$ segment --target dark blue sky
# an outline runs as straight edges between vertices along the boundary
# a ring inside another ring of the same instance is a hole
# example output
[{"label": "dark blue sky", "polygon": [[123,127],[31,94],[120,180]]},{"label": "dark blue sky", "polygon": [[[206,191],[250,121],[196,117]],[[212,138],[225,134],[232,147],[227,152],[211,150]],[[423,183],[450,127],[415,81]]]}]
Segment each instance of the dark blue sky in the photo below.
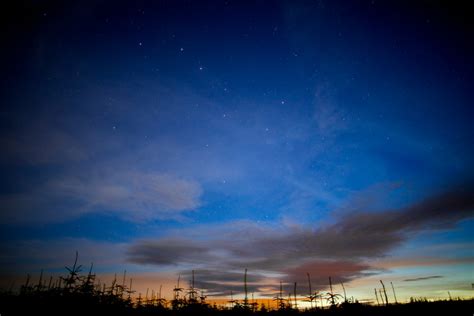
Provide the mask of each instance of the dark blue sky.
[{"label": "dark blue sky", "polygon": [[[188,257],[192,250],[179,254],[182,239],[205,244],[229,272],[236,262],[252,262],[261,258],[221,244],[235,240],[258,247],[285,237],[303,245],[315,238],[359,233],[384,240],[384,247],[359,239],[360,250],[349,253],[306,245],[309,256],[300,262],[288,261],[288,270],[267,261],[283,253],[266,253],[256,268],[291,276],[312,261],[318,269],[323,259],[352,265],[357,273],[338,275],[343,280],[359,280],[377,258],[435,244],[459,245],[443,253],[443,260],[472,260],[473,253],[464,249],[472,244],[473,148],[473,33],[469,11],[459,3],[380,1],[157,1],[76,3],[72,2],[26,1],[3,13],[2,74],[0,125],[0,208],[2,248],[1,269],[7,273],[36,269],[40,263],[54,270],[55,263],[50,252],[71,253],[76,249],[120,246],[118,264],[178,271],[192,264],[211,272],[211,264],[203,258]],[[372,225],[382,220],[394,216],[385,235]],[[175,244],[173,251],[161,247]],[[100,258],[83,254],[100,263]]]}]

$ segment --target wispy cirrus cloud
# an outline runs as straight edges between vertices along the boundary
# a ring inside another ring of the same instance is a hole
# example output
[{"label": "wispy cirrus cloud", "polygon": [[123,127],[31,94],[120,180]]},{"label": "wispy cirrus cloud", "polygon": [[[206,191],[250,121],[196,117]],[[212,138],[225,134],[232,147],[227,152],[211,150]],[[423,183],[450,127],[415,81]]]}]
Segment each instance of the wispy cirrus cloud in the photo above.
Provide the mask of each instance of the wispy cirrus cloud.
[{"label": "wispy cirrus cloud", "polygon": [[81,175],[63,176],[57,179],[52,179],[29,192],[14,194],[5,194],[0,196],[1,206],[0,216],[2,223],[43,223],[60,222],[76,218],[89,213],[107,213],[114,214],[126,220],[138,222],[157,219],[180,219],[183,212],[195,209],[200,205],[200,198],[202,191],[200,184],[192,180],[180,178],[174,175],[157,172],[149,172],[138,170],[119,170],[106,169],[85,172]]},{"label": "wispy cirrus cloud", "polygon": [[318,131],[322,137],[329,137],[336,136],[340,132],[347,128],[347,122],[345,121],[343,109],[338,105],[334,95],[327,84],[321,84],[316,88],[314,102],[314,109],[313,118]]}]

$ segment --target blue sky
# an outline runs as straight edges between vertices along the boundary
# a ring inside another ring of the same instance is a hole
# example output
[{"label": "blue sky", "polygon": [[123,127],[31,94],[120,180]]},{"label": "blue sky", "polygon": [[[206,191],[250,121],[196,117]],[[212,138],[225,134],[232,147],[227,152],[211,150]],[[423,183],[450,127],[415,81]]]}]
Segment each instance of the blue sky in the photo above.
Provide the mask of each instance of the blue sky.
[{"label": "blue sky", "polygon": [[[206,275],[232,279],[234,270],[254,266],[256,281],[272,273],[289,282],[305,269],[324,270],[327,265],[342,266],[341,271],[328,271],[341,281],[357,284],[373,274],[402,281],[411,274],[389,263],[419,259],[421,250],[444,244],[446,251],[429,253],[414,269],[430,265],[430,275],[444,274],[424,287],[427,296],[437,296],[430,287],[467,295],[472,277],[473,185],[472,108],[472,33],[464,24],[462,8],[390,2],[250,2],[230,1],[213,3],[166,2],[102,2],[88,5],[35,2],[13,9],[12,18],[6,20],[8,48],[1,54],[5,65],[2,86],[0,182],[1,272],[8,277],[45,268],[58,271],[78,248],[86,260],[97,262],[104,274],[126,268],[142,274],[165,270],[168,277],[196,268]],[[346,249],[351,237],[362,238],[353,252],[337,250],[338,245]],[[268,246],[286,239],[295,242],[278,250]],[[388,233],[379,230],[376,223],[390,218]],[[314,275],[324,288],[327,275]],[[360,234],[382,241],[381,245],[369,242]],[[318,244],[317,238],[328,238],[326,245]],[[334,253],[325,248],[334,242]],[[222,272],[213,264],[222,262]],[[247,246],[262,253],[245,250]],[[302,260],[290,258],[297,253]],[[207,257],[193,255],[208,252]]]}]

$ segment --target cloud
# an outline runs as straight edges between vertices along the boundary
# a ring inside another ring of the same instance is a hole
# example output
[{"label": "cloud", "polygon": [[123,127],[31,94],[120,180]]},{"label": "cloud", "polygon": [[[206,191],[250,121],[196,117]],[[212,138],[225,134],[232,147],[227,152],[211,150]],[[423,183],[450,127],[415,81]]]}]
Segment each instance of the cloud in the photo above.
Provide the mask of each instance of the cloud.
[{"label": "cloud", "polygon": [[344,111],[342,107],[338,107],[334,96],[326,84],[320,84],[316,90],[314,104],[315,104],[313,118],[316,124],[317,129],[321,136],[334,136],[345,129],[347,126],[344,116]]},{"label": "cloud", "polygon": [[436,195],[405,208],[395,210],[371,212],[360,211],[349,213],[341,213],[334,223],[318,227],[314,229],[294,228],[287,232],[273,232],[269,234],[263,234],[250,245],[236,249],[238,255],[244,255],[250,258],[259,258],[263,252],[267,255],[261,260],[268,266],[278,265],[279,261],[291,262],[293,258],[311,258],[316,257],[330,259],[344,259],[351,258],[355,260],[382,256],[395,247],[403,243],[414,233],[426,230],[450,228],[461,220],[472,217],[474,208],[474,189],[470,186],[462,186]]},{"label": "cloud", "polygon": [[435,275],[431,276],[421,277],[408,279],[402,280],[405,282],[410,282],[426,280],[433,279],[443,278],[443,276],[438,275]]},{"label": "cloud", "polygon": [[156,241],[141,241],[135,244],[129,249],[128,253],[130,262],[145,264],[166,265],[175,264],[178,262],[181,264],[188,263],[192,263],[204,260],[210,251],[210,249],[197,244],[190,240],[178,239],[164,239]]},{"label": "cloud", "polygon": [[[221,283],[212,281],[212,271],[216,271],[218,277],[225,281],[236,281],[238,274],[234,276],[235,271],[241,271],[246,268],[253,272],[256,278],[262,280],[270,276],[288,282],[306,283],[306,273],[311,273],[316,288],[326,287],[328,276],[332,276],[335,282],[345,282],[383,271],[381,267],[372,266],[368,263],[371,259],[380,258],[419,232],[451,228],[458,222],[473,216],[474,204],[474,188],[465,184],[440,193],[407,207],[385,211],[354,211],[350,213],[336,213],[339,217],[332,223],[318,226],[313,229],[294,225],[290,226],[274,225],[270,227],[244,221],[233,223],[216,228],[204,227],[196,229],[190,235],[180,232],[179,238],[170,235],[165,239],[138,241],[130,248],[129,261],[144,264],[169,265],[181,266],[190,264],[202,268],[211,279],[206,285],[218,291],[230,285],[226,282]],[[204,229],[210,238],[202,239],[200,234]],[[265,285],[271,286],[271,281]]]},{"label": "cloud", "polygon": [[157,219],[180,219],[183,212],[197,208],[200,204],[201,186],[195,181],[179,178],[173,175],[154,172],[148,172],[136,170],[116,170],[107,169],[85,172],[82,176],[74,175],[50,180],[30,192],[25,193],[4,195],[0,196],[1,207],[0,218],[3,223],[42,223],[59,222],[76,218],[88,213],[107,213],[114,214],[126,220],[139,222]]},{"label": "cloud", "polygon": [[139,221],[160,218],[176,218],[180,211],[191,210],[199,206],[199,200],[202,190],[199,184],[194,181],[182,179],[172,175],[154,172],[132,171],[119,171],[99,176],[93,179],[77,178],[54,182],[52,185],[71,197],[83,199],[89,209],[109,209],[127,219]]},{"label": "cloud", "polygon": [[[244,289],[244,270],[236,271],[214,270],[199,269],[194,271],[195,275],[195,287],[206,290],[207,295],[216,296],[229,295],[230,291],[231,291],[235,294],[243,293]],[[249,272],[247,275],[247,289],[248,293],[259,292],[261,288],[274,288],[275,284],[263,275],[257,272]],[[191,280],[192,271],[183,271],[183,275],[185,279]]]},{"label": "cloud", "polygon": [[[474,264],[474,257],[471,256],[467,257],[443,258],[436,257],[433,255],[429,257],[421,257],[415,255],[407,257],[389,258],[383,260],[378,260],[370,264],[374,267],[377,267],[381,269],[390,269],[404,267],[420,267],[457,265],[461,265],[465,264],[470,265]],[[423,251],[425,254],[426,246]],[[472,244],[469,250],[469,252],[472,248]]]},{"label": "cloud", "polygon": [[50,127],[46,128],[43,126],[50,124],[43,121],[41,125],[38,121],[26,131],[11,131],[3,134],[0,138],[0,147],[3,153],[0,159],[0,163],[13,164],[23,164],[36,166],[43,165],[74,163],[80,162],[88,159],[92,156],[91,148],[84,143],[84,139],[74,136],[66,131]]},{"label": "cloud", "polygon": [[307,284],[307,277],[306,273],[310,274],[312,283],[314,288],[317,289],[325,288],[328,283],[328,277],[331,276],[333,282],[338,283],[343,282],[347,282],[353,279],[373,274],[375,270],[370,265],[358,262],[347,260],[322,260],[320,259],[307,262],[299,266],[289,269],[283,270],[287,275],[286,279],[289,281],[296,281],[300,284]]}]

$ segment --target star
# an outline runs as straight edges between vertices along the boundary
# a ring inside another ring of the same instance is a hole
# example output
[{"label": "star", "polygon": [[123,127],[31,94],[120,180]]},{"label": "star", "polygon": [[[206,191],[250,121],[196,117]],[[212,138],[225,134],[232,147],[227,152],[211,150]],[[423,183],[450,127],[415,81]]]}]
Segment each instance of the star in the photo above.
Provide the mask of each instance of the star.
[{"label": "star", "polygon": [[202,71],[203,69],[202,65],[201,67],[200,65],[199,70]]}]

